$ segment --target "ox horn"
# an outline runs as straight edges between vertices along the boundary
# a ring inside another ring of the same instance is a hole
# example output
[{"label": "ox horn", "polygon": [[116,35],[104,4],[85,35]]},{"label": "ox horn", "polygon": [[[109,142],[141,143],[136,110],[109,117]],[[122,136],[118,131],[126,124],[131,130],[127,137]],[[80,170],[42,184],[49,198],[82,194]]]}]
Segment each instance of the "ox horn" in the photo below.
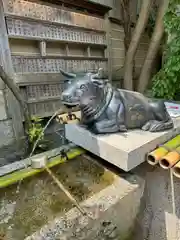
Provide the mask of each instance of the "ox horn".
[{"label": "ox horn", "polygon": [[64,71],[61,69],[60,70],[61,73],[64,77],[69,78],[76,78],[76,74],[70,73],[68,73]]}]

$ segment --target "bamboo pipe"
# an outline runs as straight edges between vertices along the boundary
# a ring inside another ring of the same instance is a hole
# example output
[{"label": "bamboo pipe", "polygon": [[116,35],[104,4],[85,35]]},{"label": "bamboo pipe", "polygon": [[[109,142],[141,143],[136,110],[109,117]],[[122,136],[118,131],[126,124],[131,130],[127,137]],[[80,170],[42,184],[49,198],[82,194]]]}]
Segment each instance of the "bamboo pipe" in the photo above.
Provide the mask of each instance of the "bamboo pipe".
[{"label": "bamboo pipe", "polygon": [[176,137],[167,142],[163,145],[151,152],[147,155],[147,161],[150,165],[154,166],[155,165],[169,152],[168,149],[173,149],[177,148],[180,144],[180,135],[177,135]]},{"label": "bamboo pipe", "polygon": [[81,118],[81,112],[79,111],[75,111],[77,112],[66,113],[57,115],[56,120],[56,121],[61,123],[62,124],[76,123],[80,123],[79,122]]},{"label": "bamboo pipe", "polygon": [[162,168],[167,170],[168,169],[173,167],[180,159],[180,145],[179,147],[175,149],[176,150],[170,152],[162,158],[159,162],[159,163]]},{"label": "bamboo pipe", "polygon": [[173,166],[172,171],[173,175],[177,177],[178,178],[180,178],[180,161],[178,162]]}]

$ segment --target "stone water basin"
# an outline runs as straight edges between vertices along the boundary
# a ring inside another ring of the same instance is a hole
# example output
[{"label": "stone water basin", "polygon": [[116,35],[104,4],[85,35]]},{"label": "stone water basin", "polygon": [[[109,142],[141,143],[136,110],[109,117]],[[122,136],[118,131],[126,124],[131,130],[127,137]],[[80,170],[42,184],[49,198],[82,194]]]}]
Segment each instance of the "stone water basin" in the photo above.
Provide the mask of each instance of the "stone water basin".
[{"label": "stone water basin", "polygon": [[[0,239],[6,240],[22,240],[36,232],[43,226],[58,216],[61,216],[72,208],[72,204],[63,192],[60,190],[47,173],[43,172],[35,176],[22,181],[20,185],[16,184],[4,189],[1,189],[0,196]],[[68,162],[52,168],[52,170],[55,174],[64,184],[78,201],[81,202],[104,189],[113,183],[115,176],[111,171],[105,170],[105,168],[99,164],[86,158],[82,155]]]}]

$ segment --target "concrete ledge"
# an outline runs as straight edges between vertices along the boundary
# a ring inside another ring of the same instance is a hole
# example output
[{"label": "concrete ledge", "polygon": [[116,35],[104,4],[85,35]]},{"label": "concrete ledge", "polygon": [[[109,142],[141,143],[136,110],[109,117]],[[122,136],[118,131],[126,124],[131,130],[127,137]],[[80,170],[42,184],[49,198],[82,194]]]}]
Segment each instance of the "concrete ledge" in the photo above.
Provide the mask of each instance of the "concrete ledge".
[{"label": "concrete ledge", "polygon": [[167,141],[180,132],[180,118],[176,118],[174,121],[175,127],[171,130],[163,132],[155,133],[146,132],[141,130],[134,130],[127,133],[121,133],[102,135],[95,135],[90,132],[84,128],[83,128],[78,125],[74,124],[66,124],[65,129],[66,138],[70,141],[79,146],[89,151],[105,160],[126,171],[128,171],[134,168],[140,164],[145,161],[145,157],[148,152],[154,149],[159,145]]},{"label": "concrete ledge", "polygon": [[89,217],[83,216],[74,208],[73,208],[65,214],[55,219],[51,222],[42,228],[31,236],[28,237],[24,240],[44,240],[42,239],[51,240],[59,239],[66,240],[74,240],[78,239],[85,240],[90,240],[94,239],[98,240],[107,239],[125,239],[131,232],[137,214],[139,210],[140,202],[144,189],[144,180],[140,178],[135,175],[130,175],[126,180],[120,177],[116,176],[114,182],[108,187],[98,193],[93,195],[92,197],[81,203],[81,205],[88,213]]}]

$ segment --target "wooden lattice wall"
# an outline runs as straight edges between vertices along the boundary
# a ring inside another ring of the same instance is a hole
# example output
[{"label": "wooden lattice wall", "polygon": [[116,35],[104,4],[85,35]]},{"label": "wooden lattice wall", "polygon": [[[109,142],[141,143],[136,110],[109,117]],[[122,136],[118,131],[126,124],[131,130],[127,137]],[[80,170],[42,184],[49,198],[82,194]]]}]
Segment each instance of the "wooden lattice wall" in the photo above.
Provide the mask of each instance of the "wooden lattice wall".
[{"label": "wooden lattice wall", "polygon": [[[106,46],[104,19],[73,12],[70,9],[66,10],[53,6],[49,6],[38,3],[30,2],[22,0],[6,0],[4,2],[9,39],[20,39],[36,41],[38,42],[43,50],[33,54],[27,50],[27,52],[23,54],[20,52],[12,52],[13,65],[16,72],[59,72],[60,67],[66,70],[75,72],[92,70],[93,71],[97,70],[100,67],[106,67],[106,60],[105,56],[91,56],[91,52],[88,47],[96,46],[97,48]],[[62,52],[52,53],[48,53],[48,43],[56,42],[63,44],[58,48],[62,48]],[[79,49],[87,50],[81,54],[74,55],[68,51],[74,43],[81,44],[75,47]],[[12,43],[12,49],[13,47],[13,41]]]},{"label": "wooden lattice wall", "polygon": [[32,115],[38,115],[42,117],[49,116],[56,110],[61,107],[60,98],[62,88],[63,80],[59,73],[61,69],[71,72],[95,72],[101,67],[108,69],[107,41],[106,22],[105,18],[80,12],[60,6],[39,2],[20,0],[4,0],[4,10],[11,54],[13,67],[16,74],[16,82],[20,87],[22,93],[29,104],[29,109]]}]

